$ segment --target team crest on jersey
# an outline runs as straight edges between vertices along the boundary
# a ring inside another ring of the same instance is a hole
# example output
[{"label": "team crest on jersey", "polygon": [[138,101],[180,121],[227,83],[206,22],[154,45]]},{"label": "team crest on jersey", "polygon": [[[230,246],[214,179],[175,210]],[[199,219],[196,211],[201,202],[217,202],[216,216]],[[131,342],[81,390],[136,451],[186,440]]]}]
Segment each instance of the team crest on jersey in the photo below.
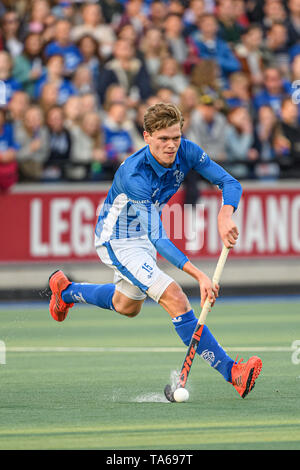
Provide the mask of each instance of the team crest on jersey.
[{"label": "team crest on jersey", "polygon": [[173,174],[174,177],[175,175],[176,181],[176,186],[180,186],[180,185],[184,179],[184,173],[182,171],[176,170],[175,170]]}]

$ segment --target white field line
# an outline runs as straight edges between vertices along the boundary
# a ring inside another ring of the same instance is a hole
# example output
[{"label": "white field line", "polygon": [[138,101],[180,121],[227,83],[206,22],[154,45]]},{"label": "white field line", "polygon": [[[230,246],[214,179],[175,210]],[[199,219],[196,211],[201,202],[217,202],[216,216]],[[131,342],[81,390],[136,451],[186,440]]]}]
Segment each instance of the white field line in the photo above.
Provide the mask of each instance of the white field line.
[{"label": "white field line", "polygon": [[[187,348],[179,347],[82,347],[78,346],[68,347],[62,347],[50,346],[42,347],[36,346],[38,347],[7,347],[5,352],[12,353],[75,353],[121,353],[137,353],[142,352],[159,353],[163,353],[186,352]],[[286,352],[292,352],[296,349],[292,347],[261,346],[255,347],[248,346],[250,347],[229,347],[224,349],[229,352],[279,352],[277,353]]]}]

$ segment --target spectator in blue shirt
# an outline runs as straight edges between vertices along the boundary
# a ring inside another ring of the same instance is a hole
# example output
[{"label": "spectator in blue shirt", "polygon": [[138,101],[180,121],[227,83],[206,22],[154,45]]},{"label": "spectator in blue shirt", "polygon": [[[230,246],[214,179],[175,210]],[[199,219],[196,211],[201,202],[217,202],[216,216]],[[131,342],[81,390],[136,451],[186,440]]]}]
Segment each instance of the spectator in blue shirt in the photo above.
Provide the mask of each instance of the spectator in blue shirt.
[{"label": "spectator in blue shirt", "polygon": [[19,148],[14,136],[13,128],[11,123],[6,121],[5,110],[0,108],[0,161],[3,162],[10,161],[16,156],[16,152]]},{"label": "spectator in blue shirt", "polygon": [[71,24],[66,19],[58,21],[55,27],[55,36],[56,40],[51,42],[46,46],[45,51],[46,58],[57,54],[62,55],[64,59],[65,69],[65,74],[69,76],[71,74],[75,71],[78,66],[82,61],[82,56],[77,46],[71,42],[70,38],[71,28]]},{"label": "spectator in blue shirt", "polygon": [[121,162],[133,152],[133,141],[129,132],[126,128],[126,105],[123,103],[112,103],[109,108],[103,123],[104,139],[108,159],[115,160]]},{"label": "spectator in blue shirt", "polygon": [[74,2],[70,0],[67,0],[63,1],[53,2],[57,4],[52,7],[51,12],[56,17],[62,19],[72,19],[76,13],[76,2]]},{"label": "spectator in blue shirt", "polygon": [[191,35],[191,39],[194,43],[197,49],[199,57],[205,59],[212,59],[216,61],[220,69],[221,77],[226,79],[230,73],[240,70],[241,66],[226,42],[218,37],[218,24],[214,15],[210,14],[203,14],[199,22],[199,30]]},{"label": "spectator in blue shirt", "polygon": [[270,106],[274,111],[277,117],[280,117],[282,99],[283,100],[286,96],[290,96],[292,91],[290,82],[282,78],[281,73],[279,69],[275,67],[267,67],[264,72],[264,87],[262,91],[257,93],[254,97],[253,100],[254,107],[256,111],[256,113],[261,106]]},{"label": "spectator in blue shirt", "polygon": [[12,76],[12,70],[13,64],[12,59],[9,53],[5,51],[0,51],[0,80],[4,83],[5,87],[3,86],[5,90],[5,99],[6,103],[10,102],[12,97],[15,92],[21,90],[21,84],[16,80]]},{"label": "spectator in blue shirt", "polygon": [[68,79],[64,78],[63,74],[64,68],[64,58],[60,55],[52,55],[48,60],[46,65],[46,69],[40,79],[36,82],[35,87],[34,95],[35,99],[39,99],[41,96],[43,88],[47,83],[52,83],[56,85],[58,92],[57,104],[61,105],[65,103],[69,97],[76,94],[76,89]]},{"label": "spectator in blue shirt", "polygon": [[294,45],[289,49],[289,56],[290,62],[293,62],[294,58],[298,55],[300,54],[300,44],[298,43]]},{"label": "spectator in blue shirt", "polygon": [[225,100],[226,107],[230,109],[241,106],[246,108],[250,113],[252,110],[252,104],[250,88],[250,80],[247,74],[243,72],[236,72],[230,75],[229,82],[229,88],[223,91],[223,97]]},{"label": "spectator in blue shirt", "polygon": [[101,58],[99,52],[99,44],[97,40],[91,35],[86,34],[80,38],[77,44],[83,59],[82,63],[88,67],[91,72],[94,85],[95,89],[99,78],[100,70]]}]

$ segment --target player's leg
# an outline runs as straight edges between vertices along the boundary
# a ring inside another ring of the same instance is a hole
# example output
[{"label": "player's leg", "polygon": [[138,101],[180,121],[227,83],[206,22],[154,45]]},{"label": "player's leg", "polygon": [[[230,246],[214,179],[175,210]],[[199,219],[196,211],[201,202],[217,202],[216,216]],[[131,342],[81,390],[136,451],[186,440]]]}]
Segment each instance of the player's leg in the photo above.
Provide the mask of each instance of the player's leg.
[{"label": "player's leg", "polygon": [[[185,344],[189,344],[192,335],[196,326],[197,320],[186,296],[179,285],[169,276],[159,269],[156,263],[156,251],[149,240],[142,239],[138,240],[128,240],[124,242],[121,240],[112,240],[104,246],[97,250],[101,259],[106,265],[114,268],[122,281],[116,284],[118,291],[124,294],[129,298],[136,300],[142,300],[147,295],[155,301],[164,307],[172,318],[177,332]],[[199,345],[198,353],[211,363],[227,380],[231,380],[230,371],[234,362],[224,351],[207,328],[205,326],[202,336],[202,340]]]},{"label": "player's leg", "polygon": [[[204,324],[200,341],[196,352],[205,359],[210,365],[221,373],[225,379],[233,385],[241,397],[245,398],[248,393],[253,389],[255,382],[261,371],[262,367],[262,362],[260,358],[256,356],[251,357],[246,363],[233,361],[227,354],[214,337],[206,325]],[[173,282],[168,286],[159,299],[159,304],[164,307],[171,317],[177,333],[183,342],[188,346],[197,324],[197,320],[186,296],[183,292],[180,286]]]},{"label": "player's leg", "polygon": [[78,283],[72,282],[66,289],[62,291],[62,298],[65,303],[84,303],[94,305],[106,309],[114,310],[114,306],[112,301],[115,291],[115,284],[112,283],[104,284]]},{"label": "player's leg", "polygon": [[113,310],[112,298],[115,291],[115,284],[110,284],[100,285],[80,283],[72,283],[60,269],[51,275],[49,279],[49,286],[52,294],[51,296],[49,308],[50,313],[55,320],[60,322],[64,320],[68,313],[69,309],[73,307],[75,303],[88,303],[112,310]]},{"label": "player's leg", "polygon": [[[172,319],[176,331],[184,344],[188,346],[197,323],[197,319],[187,297],[180,287],[176,282],[172,282],[164,291],[159,300],[159,304],[168,312]],[[204,325],[200,342],[197,349],[197,353],[213,367],[221,373],[225,379],[227,381],[231,382],[231,372],[234,360],[229,357],[210,331],[206,325]]]},{"label": "player's leg", "polygon": [[50,312],[53,318],[58,321],[62,321],[66,318],[69,308],[72,308],[75,303],[84,303],[93,305],[105,309],[114,310],[119,313],[130,317],[134,317],[139,313],[146,296],[135,286],[130,285],[125,281],[115,276],[115,283],[111,284],[74,283],[69,280],[62,271],[57,271],[50,276],[49,283],[52,294],[50,304]]},{"label": "player's leg", "polygon": [[118,284],[99,284],[77,283],[72,283],[66,290],[62,292],[62,299],[67,303],[87,303],[105,309],[114,310],[119,313],[129,316],[135,316],[140,312],[145,296],[142,299],[138,298],[131,298],[124,294],[118,290]]},{"label": "player's leg", "polygon": [[[63,321],[66,317],[70,308],[76,303],[84,303],[94,305],[104,309],[114,310],[121,314],[132,317],[138,314],[146,296],[145,291],[148,287],[135,278],[136,264],[138,268],[148,261],[148,264],[152,258],[142,247],[138,248],[138,242],[122,241],[116,241],[113,247],[109,244],[108,246],[101,246],[97,251],[100,258],[103,263],[114,270],[114,282],[106,284],[76,283],[69,280],[62,271],[57,271],[50,276],[49,281],[49,285],[52,292],[50,303],[50,312],[53,318],[58,321]],[[138,265],[139,256],[142,259]],[[148,270],[145,276],[149,276]],[[141,266],[142,275],[144,271]]]}]

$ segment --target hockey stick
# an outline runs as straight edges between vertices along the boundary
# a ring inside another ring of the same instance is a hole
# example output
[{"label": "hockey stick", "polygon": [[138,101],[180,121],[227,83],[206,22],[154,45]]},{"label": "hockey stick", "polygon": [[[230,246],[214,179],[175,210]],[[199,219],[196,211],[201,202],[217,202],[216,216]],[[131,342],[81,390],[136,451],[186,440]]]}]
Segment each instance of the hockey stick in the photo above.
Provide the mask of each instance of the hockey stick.
[{"label": "hockey stick", "polygon": [[[199,343],[208,312],[210,312],[211,304],[207,298],[203,307],[198,321],[190,342],[182,367],[180,372],[179,377],[177,384],[176,389],[180,387],[184,388],[186,384]],[[213,285],[219,284],[220,277],[221,277],[226,260],[230,249],[224,245],[219,258],[213,277]],[[164,392],[167,399],[171,402],[175,402],[174,395],[174,390],[169,384],[165,386]]]}]

